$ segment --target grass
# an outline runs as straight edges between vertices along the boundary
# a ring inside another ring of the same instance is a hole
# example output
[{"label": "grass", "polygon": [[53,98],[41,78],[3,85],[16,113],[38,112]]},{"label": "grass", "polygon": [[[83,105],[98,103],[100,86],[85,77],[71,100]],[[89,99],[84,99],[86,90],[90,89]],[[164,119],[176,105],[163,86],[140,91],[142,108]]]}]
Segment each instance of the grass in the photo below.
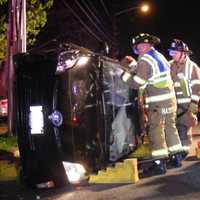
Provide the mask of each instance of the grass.
[{"label": "grass", "polygon": [[18,150],[17,137],[13,136],[1,135],[0,138],[0,182],[4,181],[17,180],[19,169],[19,158],[18,156],[16,157]]},{"label": "grass", "polygon": [[0,139],[0,150],[8,151],[9,152],[13,150],[14,148],[18,148],[17,139],[18,138],[14,136],[4,137],[6,136],[1,136]]}]

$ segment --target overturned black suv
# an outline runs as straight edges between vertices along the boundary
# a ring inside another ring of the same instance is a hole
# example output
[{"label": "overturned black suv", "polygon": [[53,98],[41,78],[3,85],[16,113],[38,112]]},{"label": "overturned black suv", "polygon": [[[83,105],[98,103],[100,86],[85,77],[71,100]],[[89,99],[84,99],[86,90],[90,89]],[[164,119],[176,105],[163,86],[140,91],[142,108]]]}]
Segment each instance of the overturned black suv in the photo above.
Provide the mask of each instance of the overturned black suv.
[{"label": "overturned black suv", "polygon": [[23,172],[23,177],[27,183],[33,186],[52,180],[57,186],[72,182],[78,181],[85,172],[93,172],[124,157],[134,150],[136,146],[136,134],[139,129],[138,124],[136,93],[120,80],[116,73],[116,69],[121,66],[117,61],[102,55],[94,53],[87,49],[71,44],[66,44],[56,55],[26,54],[19,54],[14,59],[16,75],[16,110],[17,132]]}]

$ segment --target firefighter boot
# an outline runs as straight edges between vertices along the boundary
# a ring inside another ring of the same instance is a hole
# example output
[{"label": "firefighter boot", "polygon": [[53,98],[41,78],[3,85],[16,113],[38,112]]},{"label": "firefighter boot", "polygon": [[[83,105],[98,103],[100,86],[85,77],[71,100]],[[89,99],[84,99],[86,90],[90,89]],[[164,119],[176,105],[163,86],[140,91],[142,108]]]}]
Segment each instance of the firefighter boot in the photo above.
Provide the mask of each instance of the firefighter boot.
[{"label": "firefighter boot", "polygon": [[185,160],[188,155],[189,152],[185,151],[183,152],[181,152],[182,160]]},{"label": "firefighter boot", "polygon": [[164,160],[155,160],[155,162],[154,160],[152,164],[151,162],[151,166],[146,168],[144,164],[143,172],[142,176],[145,177],[153,176],[154,175],[165,174],[167,170],[166,165],[166,161]]},{"label": "firefighter boot", "polygon": [[182,162],[181,164],[182,159],[182,155],[179,153],[175,154],[170,157],[170,162],[172,166],[177,168],[182,166]]},{"label": "firefighter boot", "polygon": [[156,174],[165,174],[167,170],[166,165],[166,161],[164,160],[155,160],[153,166],[153,173]]}]

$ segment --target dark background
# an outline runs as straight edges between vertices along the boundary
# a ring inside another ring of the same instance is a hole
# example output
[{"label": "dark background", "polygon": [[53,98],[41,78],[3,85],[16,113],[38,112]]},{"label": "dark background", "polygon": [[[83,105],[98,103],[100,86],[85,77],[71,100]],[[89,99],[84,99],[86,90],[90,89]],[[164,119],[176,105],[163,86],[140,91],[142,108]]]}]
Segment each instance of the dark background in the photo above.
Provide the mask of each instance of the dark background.
[{"label": "dark background", "polygon": [[[66,42],[72,42],[91,49],[96,52],[101,51],[104,41],[108,43],[111,48],[111,52],[110,56],[117,55],[118,59],[126,55],[132,55],[131,44],[131,38],[138,33],[145,32],[156,35],[161,38],[161,43],[157,48],[169,58],[167,50],[169,48],[171,40],[175,38],[181,39],[187,43],[189,47],[193,52],[192,59],[200,65],[200,56],[199,45],[200,41],[199,14],[199,8],[198,1],[192,0],[149,0],[145,1],[139,0],[54,0],[54,5],[48,13],[48,22],[47,24],[38,37],[38,42],[30,49],[33,51],[44,50],[48,50],[61,43]],[[143,2],[150,3],[151,9],[149,13],[144,15],[136,8]],[[120,11],[132,7],[135,9],[114,18],[114,14]],[[119,50],[116,55],[116,49]]]}]

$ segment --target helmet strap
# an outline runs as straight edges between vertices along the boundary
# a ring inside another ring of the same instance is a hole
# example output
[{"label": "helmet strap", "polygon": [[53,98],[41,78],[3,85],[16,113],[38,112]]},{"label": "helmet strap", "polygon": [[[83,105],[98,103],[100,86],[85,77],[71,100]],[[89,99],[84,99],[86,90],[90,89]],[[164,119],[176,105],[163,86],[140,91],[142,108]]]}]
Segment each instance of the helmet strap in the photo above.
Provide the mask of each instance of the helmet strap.
[{"label": "helmet strap", "polygon": [[183,52],[182,51],[178,60],[178,62],[182,62],[185,61],[186,57],[187,57],[186,53]]}]

